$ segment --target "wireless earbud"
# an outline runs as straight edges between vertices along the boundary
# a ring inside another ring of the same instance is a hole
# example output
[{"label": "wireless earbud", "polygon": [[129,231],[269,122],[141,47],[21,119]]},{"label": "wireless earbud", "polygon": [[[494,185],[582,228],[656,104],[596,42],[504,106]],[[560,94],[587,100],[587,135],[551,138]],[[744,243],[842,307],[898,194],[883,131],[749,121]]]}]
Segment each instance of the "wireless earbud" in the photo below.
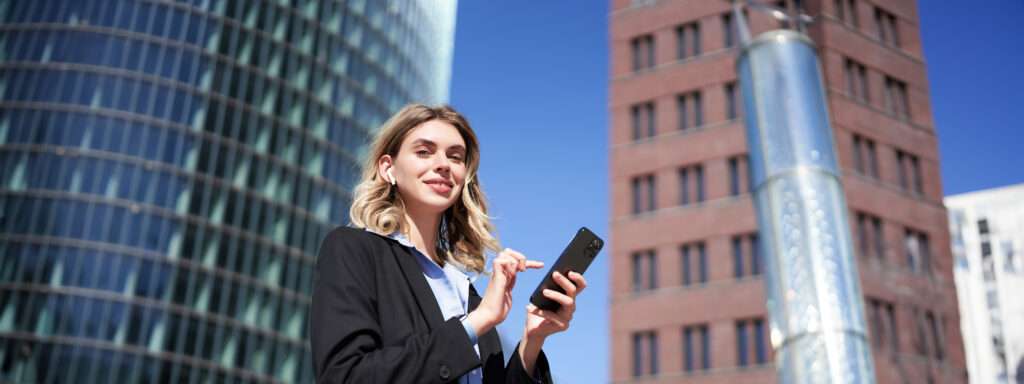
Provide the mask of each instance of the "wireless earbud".
[{"label": "wireless earbud", "polygon": [[391,169],[388,169],[386,172],[388,176],[391,185],[396,185],[396,181]]}]

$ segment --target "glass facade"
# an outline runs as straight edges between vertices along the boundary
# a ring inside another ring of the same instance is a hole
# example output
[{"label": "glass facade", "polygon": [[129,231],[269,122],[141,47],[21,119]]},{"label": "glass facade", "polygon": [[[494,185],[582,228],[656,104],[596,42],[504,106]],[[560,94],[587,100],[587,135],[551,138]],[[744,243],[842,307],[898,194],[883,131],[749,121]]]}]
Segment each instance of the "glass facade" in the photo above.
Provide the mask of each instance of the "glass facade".
[{"label": "glass facade", "polygon": [[377,126],[408,101],[435,103],[447,100],[455,13],[455,1],[399,0],[189,0],[0,0],[0,381],[21,383],[82,382],[312,382],[307,332],[312,274],[319,242],[331,228],[344,223],[362,153]]}]

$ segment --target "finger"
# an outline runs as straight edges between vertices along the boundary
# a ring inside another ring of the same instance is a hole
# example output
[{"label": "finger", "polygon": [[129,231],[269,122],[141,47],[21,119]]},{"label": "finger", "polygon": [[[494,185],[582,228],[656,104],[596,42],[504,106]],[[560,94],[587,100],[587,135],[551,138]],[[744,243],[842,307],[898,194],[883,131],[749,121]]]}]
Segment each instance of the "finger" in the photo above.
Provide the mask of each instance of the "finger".
[{"label": "finger", "polygon": [[554,281],[559,284],[568,296],[575,297],[577,291],[576,286],[563,275],[560,272],[556,271],[553,274]]},{"label": "finger", "polygon": [[519,252],[509,248],[506,248],[503,252],[517,261],[517,271],[524,271],[526,268],[525,264],[527,259],[524,255]]},{"label": "finger", "polygon": [[576,294],[579,295],[587,286],[586,281],[582,274],[575,272],[570,272],[568,277],[574,282],[577,289]]},{"label": "finger", "polygon": [[562,293],[549,289],[545,289],[542,291],[542,295],[556,302],[565,307],[574,307],[574,299]]},{"label": "finger", "polygon": [[527,260],[525,263],[525,267],[529,269],[539,269],[544,267],[544,262],[540,261],[532,260]]}]

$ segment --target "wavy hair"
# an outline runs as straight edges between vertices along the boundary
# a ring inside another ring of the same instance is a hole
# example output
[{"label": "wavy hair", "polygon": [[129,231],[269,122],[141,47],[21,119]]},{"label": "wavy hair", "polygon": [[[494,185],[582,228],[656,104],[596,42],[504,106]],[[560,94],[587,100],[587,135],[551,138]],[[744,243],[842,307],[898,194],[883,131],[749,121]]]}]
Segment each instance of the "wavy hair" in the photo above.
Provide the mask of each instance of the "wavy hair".
[{"label": "wavy hair", "polygon": [[478,141],[474,132],[465,117],[447,105],[432,107],[420,104],[411,104],[404,107],[384,123],[372,143],[362,171],[361,180],[355,189],[353,200],[349,213],[351,225],[367,229],[385,236],[396,231],[406,232],[408,224],[404,222],[405,205],[393,186],[378,175],[378,161],[383,155],[397,156],[402,143],[411,130],[428,121],[439,120],[450,124],[457,129],[466,144],[465,162],[467,170],[465,179],[455,203],[444,212],[438,232],[437,254],[447,261],[454,261],[475,272],[483,272],[485,265],[484,251],[488,249],[496,253],[500,250],[498,240],[492,235],[494,228],[488,215],[486,199],[476,175],[480,161]]}]

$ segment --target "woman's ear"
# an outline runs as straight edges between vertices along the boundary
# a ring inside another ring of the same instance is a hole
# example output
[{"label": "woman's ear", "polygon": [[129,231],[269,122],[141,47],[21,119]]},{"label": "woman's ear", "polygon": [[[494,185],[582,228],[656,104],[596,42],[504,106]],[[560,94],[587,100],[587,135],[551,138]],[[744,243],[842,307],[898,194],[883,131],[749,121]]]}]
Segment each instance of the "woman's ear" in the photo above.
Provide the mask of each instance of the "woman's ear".
[{"label": "woman's ear", "polygon": [[396,184],[391,170],[393,166],[393,158],[389,155],[383,155],[378,159],[377,166],[377,172],[379,177],[386,182],[392,184]]}]

